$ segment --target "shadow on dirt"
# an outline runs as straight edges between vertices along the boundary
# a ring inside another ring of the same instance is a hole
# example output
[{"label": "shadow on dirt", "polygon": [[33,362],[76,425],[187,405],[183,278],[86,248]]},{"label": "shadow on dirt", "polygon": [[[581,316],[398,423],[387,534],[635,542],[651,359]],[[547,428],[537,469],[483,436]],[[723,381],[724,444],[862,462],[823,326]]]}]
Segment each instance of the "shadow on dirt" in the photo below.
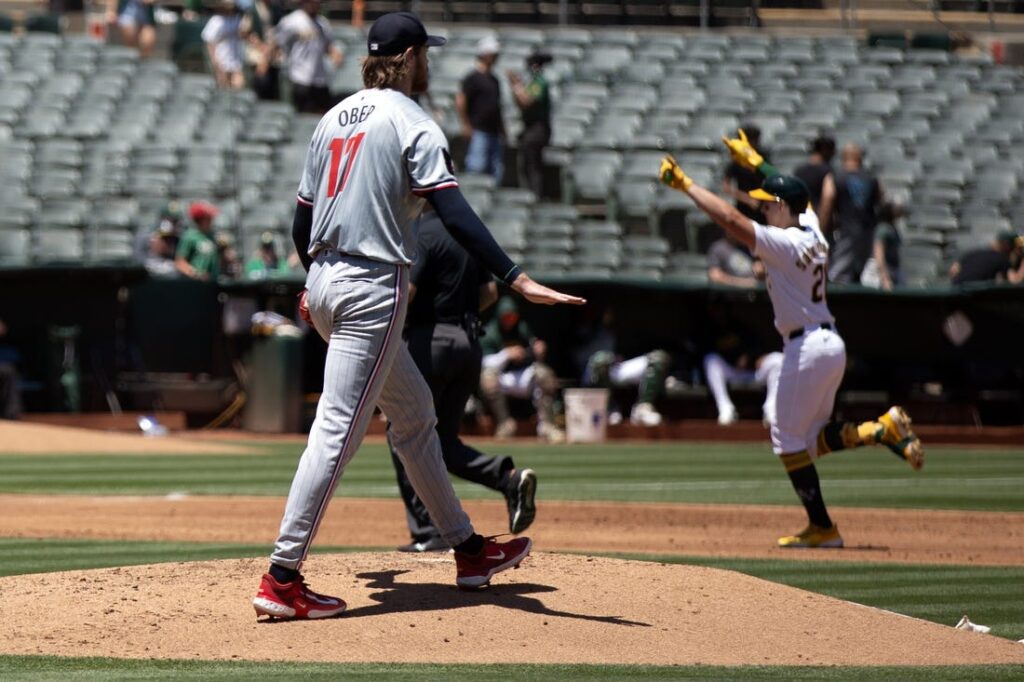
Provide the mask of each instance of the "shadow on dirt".
[{"label": "shadow on dirt", "polygon": [[546,606],[537,598],[529,595],[555,592],[558,588],[532,583],[511,583],[495,585],[476,591],[460,590],[454,586],[435,583],[405,583],[395,579],[409,571],[390,570],[386,571],[360,573],[355,576],[368,581],[367,588],[383,590],[369,595],[378,604],[356,608],[343,613],[343,618],[367,617],[392,613],[404,613],[461,608],[487,604],[542,615],[607,623],[616,625],[650,627],[648,623],[633,621],[617,616],[580,614],[552,609]]}]

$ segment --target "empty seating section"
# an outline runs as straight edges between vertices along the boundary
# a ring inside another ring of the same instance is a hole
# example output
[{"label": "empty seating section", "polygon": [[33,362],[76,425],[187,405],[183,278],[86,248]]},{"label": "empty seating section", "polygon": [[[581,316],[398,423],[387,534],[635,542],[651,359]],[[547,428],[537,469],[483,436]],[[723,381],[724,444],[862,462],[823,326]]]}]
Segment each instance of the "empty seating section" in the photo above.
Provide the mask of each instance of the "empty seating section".
[{"label": "empty seating section", "polygon": [[[684,197],[661,186],[654,176],[662,154],[672,152],[699,183],[717,189],[727,161],[719,139],[746,121],[758,124],[774,165],[787,172],[804,160],[809,141],[820,132],[833,131],[838,143],[859,142],[890,196],[903,204],[904,261],[910,282],[923,286],[938,280],[958,250],[981,245],[997,231],[1022,225],[1018,198],[1024,179],[1024,161],[1009,152],[1024,143],[1024,81],[1021,70],[938,51],[864,46],[845,36],[815,38],[574,28],[448,28],[449,46],[431,52],[432,102],[449,137],[461,133],[453,102],[461,80],[473,65],[476,41],[495,34],[503,44],[502,68],[521,68],[525,55],[542,48],[556,57],[547,70],[554,101],[554,136],[545,158],[560,171],[560,200],[537,202],[528,191],[495,186],[489,178],[462,175],[462,189],[505,247],[537,275],[706,282],[703,252],[719,232]],[[219,92],[209,75],[182,73],[168,60],[140,61],[134,50],[104,45],[82,36],[0,35],[0,267],[55,263],[116,263],[130,259],[134,230],[152,227],[167,200],[208,199],[222,208],[215,228],[231,232],[246,251],[267,230],[287,245],[295,189],[316,117],[295,115],[288,104],[257,101],[251,92]],[[358,59],[351,58],[333,75],[332,89],[340,96],[362,87]],[[351,56],[362,52],[366,34],[346,25],[336,31]],[[520,123],[509,88],[502,89],[509,139],[515,141]]]}]

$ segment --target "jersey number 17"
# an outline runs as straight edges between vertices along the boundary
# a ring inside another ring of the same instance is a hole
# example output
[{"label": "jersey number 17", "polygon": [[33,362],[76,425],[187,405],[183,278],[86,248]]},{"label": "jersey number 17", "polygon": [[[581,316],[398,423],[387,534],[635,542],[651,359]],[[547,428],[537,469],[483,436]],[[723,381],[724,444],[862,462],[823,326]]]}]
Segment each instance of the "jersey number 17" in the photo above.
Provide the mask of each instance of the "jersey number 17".
[{"label": "jersey number 17", "polygon": [[[330,143],[331,158],[327,190],[327,197],[331,198],[342,191],[355,161],[361,144],[366,133],[359,133],[350,138],[333,138]],[[339,182],[338,174],[343,158],[347,158],[346,163]]]}]

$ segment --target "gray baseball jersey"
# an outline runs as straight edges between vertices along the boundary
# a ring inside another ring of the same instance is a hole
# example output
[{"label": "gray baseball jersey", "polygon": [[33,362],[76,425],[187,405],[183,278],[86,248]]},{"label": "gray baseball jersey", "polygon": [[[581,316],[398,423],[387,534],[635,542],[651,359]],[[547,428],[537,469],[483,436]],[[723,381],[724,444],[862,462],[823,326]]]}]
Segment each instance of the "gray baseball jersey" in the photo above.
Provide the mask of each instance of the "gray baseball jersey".
[{"label": "gray baseball jersey", "polygon": [[445,136],[437,124],[411,99],[394,90],[367,89],[350,96],[330,110],[321,120],[312,138],[298,192],[298,201],[313,205],[313,222],[309,251],[311,257],[324,247],[386,263],[411,264],[415,258],[414,219],[422,212],[424,192],[458,186]]}]

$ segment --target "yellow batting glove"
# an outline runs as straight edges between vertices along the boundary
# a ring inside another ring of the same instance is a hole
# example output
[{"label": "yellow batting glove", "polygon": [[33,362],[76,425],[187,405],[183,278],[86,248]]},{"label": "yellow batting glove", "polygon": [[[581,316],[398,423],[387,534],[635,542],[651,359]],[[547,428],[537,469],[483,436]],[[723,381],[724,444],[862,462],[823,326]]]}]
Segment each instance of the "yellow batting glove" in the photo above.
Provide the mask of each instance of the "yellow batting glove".
[{"label": "yellow batting glove", "polygon": [[671,155],[667,155],[663,160],[660,167],[659,178],[662,183],[677,190],[685,192],[694,184],[692,179],[688,177]]},{"label": "yellow batting glove", "polygon": [[728,138],[723,136],[722,140],[728,148],[734,161],[748,169],[756,171],[760,165],[764,162],[763,156],[750,144],[744,131],[740,128],[739,133],[739,138]]}]

